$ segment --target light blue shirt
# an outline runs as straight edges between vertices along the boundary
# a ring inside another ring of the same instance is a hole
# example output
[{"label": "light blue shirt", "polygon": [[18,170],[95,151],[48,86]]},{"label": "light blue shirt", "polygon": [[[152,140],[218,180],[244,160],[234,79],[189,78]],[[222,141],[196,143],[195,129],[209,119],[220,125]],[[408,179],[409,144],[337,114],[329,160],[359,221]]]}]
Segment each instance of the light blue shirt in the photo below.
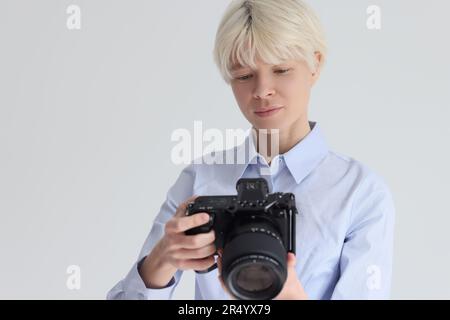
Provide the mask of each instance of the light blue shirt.
[{"label": "light blue shirt", "polygon": [[[174,214],[179,204],[193,195],[236,195],[236,183],[239,178],[251,178],[262,177],[267,180],[270,192],[290,192],[295,194],[297,210],[296,235],[297,275],[310,299],[388,299],[390,294],[395,210],[390,190],[382,178],[366,166],[354,159],[330,150],[316,122],[310,122],[311,132],[286,153],[274,157],[270,165],[256,150],[252,134],[248,134],[243,144],[223,152],[237,154],[248,151],[244,161],[236,164],[220,164],[192,163],[183,170],[174,184],[169,190],[136,262],[128,274],[109,291],[107,299],[170,299],[182,275],[182,271],[178,270],[167,287],[160,289],[147,289],[138,272],[138,263],[146,257],[164,233],[164,225]],[[195,285],[195,299],[230,299],[218,282],[217,269],[206,274],[196,274]]]}]

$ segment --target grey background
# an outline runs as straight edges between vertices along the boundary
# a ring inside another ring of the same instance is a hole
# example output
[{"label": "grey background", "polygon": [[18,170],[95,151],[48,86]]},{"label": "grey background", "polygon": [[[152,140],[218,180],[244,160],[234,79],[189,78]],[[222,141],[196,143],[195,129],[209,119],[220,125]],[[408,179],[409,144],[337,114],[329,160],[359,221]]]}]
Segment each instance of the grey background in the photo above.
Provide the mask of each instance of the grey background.
[{"label": "grey background", "polygon": [[[193,120],[202,120],[204,129],[248,128],[248,124],[239,111],[231,90],[221,79],[212,59],[215,32],[228,0],[162,1],[0,0],[0,298],[77,299],[104,299],[108,290],[127,273],[136,258],[169,187],[173,184],[183,166],[170,163],[170,150],[176,144],[169,139],[176,128],[193,129]],[[394,270],[392,297],[398,299],[425,298],[450,298],[450,257],[449,150],[450,46],[447,40],[449,3],[443,0],[419,1],[310,0],[326,29],[330,50],[327,64],[314,90],[310,106],[310,119],[319,122],[332,149],[362,161],[385,178],[393,192],[397,211]],[[366,8],[374,3],[382,8],[382,29],[374,32],[366,28]],[[71,31],[66,28],[66,9],[71,3],[81,7],[81,30]],[[66,267],[73,264],[81,266],[81,290],[68,290]],[[174,298],[193,298],[194,274],[186,272]]]}]

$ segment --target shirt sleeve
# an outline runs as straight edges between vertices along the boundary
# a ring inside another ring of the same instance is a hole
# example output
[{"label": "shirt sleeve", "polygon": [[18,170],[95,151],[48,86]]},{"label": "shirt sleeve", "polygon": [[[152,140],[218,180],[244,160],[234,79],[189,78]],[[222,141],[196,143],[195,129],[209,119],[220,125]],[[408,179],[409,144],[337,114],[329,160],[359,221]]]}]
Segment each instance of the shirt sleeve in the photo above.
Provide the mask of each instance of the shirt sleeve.
[{"label": "shirt sleeve", "polygon": [[349,229],[344,242],[340,260],[340,275],[333,292],[331,299],[390,299],[393,249],[395,213],[395,209],[391,193],[386,185],[369,183],[358,191],[352,209]]},{"label": "shirt sleeve", "polygon": [[143,260],[151,251],[164,234],[164,227],[166,223],[175,214],[177,206],[193,195],[193,188],[195,177],[194,166],[191,164],[183,169],[176,181],[167,192],[166,198],[161,207],[159,212],[154,221],[152,228],[143,245],[137,260],[133,265],[131,269],[126,276],[115,285],[107,294],[107,299],[159,300],[164,299],[171,299],[174,291],[182,275],[182,271],[178,270],[166,287],[158,289],[151,289],[146,287],[138,271],[138,267]]}]

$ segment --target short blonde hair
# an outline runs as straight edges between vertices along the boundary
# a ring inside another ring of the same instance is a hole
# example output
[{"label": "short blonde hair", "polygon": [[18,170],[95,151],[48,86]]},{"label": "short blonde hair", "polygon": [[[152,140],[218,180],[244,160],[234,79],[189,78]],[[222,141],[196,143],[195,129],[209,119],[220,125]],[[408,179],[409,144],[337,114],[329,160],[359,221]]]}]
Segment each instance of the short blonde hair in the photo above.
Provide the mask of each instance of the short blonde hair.
[{"label": "short blonde hair", "polygon": [[[327,48],[324,32],[319,20],[311,8],[303,0],[232,0],[223,16],[217,31],[213,53],[215,62],[225,82],[229,85],[232,79],[231,71],[234,65],[238,63],[243,66],[248,66],[254,70],[256,69],[255,59],[258,55],[265,63],[276,65],[291,59],[305,61],[312,72],[322,67],[325,61]],[[321,60],[320,65],[315,64],[315,52],[321,53]]]}]

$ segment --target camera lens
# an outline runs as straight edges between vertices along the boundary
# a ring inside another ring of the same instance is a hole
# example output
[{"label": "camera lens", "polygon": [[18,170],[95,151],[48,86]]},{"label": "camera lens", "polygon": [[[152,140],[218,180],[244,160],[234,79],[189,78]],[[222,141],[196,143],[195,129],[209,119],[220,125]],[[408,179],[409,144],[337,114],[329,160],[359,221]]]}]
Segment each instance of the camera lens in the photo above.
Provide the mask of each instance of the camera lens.
[{"label": "camera lens", "polygon": [[238,299],[253,300],[255,299],[260,300],[271,299],[278,295],[283,286],[287,276],[287,271],[286,260],[287,254],[286,249],[274,229],[268,223],[257,223],[253,222],[239,227],[234,235],[224,247],[222,265],[222,274],[226,285],[232,294]]},{"label": "camera lens", "polygon": [[250,264],[246,266],[242,266],[237,272],[236,277],[236,286],[246,291],[252,292],[256,292],[260,291],[265,290],[272,286],[276,279],[275,275],[270,268],[264,265],[258,264]]}]

